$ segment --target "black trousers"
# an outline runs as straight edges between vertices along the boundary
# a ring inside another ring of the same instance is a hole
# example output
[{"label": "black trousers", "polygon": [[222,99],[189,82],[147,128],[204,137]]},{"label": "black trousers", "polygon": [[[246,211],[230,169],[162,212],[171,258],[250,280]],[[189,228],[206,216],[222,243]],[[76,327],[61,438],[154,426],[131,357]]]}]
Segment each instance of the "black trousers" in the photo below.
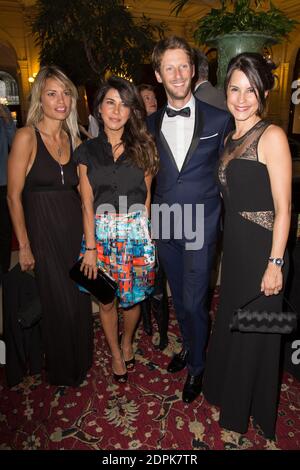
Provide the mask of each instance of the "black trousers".
[{"label": "black trousers", "polygon": [[1,283],[2,275],[8,272],[10,266],[11,250],[12,226],[8,207],[6,198],[7,196],[7,186],[0,186],[0,281]]},{"label": "black trousers", "polygon": [[215,254],[215,243],[204,245],[201,249],[193,250],[186,250],[184,241],[172,239],[167,242],[159,240],[157,242],[159,258],[166,273],[171,292],[176,315],[179,326],[184,348],[188,353],[188,358],[187,367],[191,375],[199,375],[203,372],[205,364],[205,354],[207,341],[208,327],[208,291],[212,266]]}]

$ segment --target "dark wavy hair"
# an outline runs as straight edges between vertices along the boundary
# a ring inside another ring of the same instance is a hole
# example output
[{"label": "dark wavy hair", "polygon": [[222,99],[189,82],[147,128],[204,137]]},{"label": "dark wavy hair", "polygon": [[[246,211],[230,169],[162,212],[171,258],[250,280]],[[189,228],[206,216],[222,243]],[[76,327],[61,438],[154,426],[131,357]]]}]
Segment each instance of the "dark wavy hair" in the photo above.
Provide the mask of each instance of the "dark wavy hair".
[{"label": "dark wavy hair", "polygon": [[117,90],[124,104],[130,108],[130,113],[129,118],[125,125],[123,134],[121,138],[126,154],[127,158],[131,159],[138,167],[153,175],[157,174],[159,158],[155,143],[152,135],[148,132],[145,121],[145,111],[142,99],[135,85],[127,80],[120,77],[111,76],[107,81],[103,83],[96,96],[94,104],[94,115],[98,122],[100,129],[104,130],[104,125],[99,108],[109,90],[113,89]]},{"label": "dark wavy hair", "polygon": [[258,101],[258,109],[257,113],[260,117],[265,110],[266,104],[266,99],[265,92],[270,90],[274,87],[275,79],[272,71],[277,67],[272,61],[265,58],[259,53],[246,52],[238,55],[231,59],[228,65],[227,72],[224,84],[226,97],[229,83],[233,73],[236,69],[242,71],[248,79],[250,84],[254,89],[255,94]]}]

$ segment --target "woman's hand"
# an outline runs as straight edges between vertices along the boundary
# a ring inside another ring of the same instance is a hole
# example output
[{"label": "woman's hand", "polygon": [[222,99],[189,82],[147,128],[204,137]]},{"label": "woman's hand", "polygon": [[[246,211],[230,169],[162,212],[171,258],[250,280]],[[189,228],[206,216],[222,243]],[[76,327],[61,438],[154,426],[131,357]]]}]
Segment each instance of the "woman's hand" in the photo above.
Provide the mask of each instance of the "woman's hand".
[{"label": "woman's hand", "polygon": [[90,279],[96,279],[97,275],[97,250],[94,250],[90,251],[86,251],[83,257],[83,259],[80,270],[83,271],[84,275],[88,277]]},{"label": "woman's hand", "polygon": [[19,262],[22,271],[29,271],[34,269],[35,264],[35,260],[32,253],[30,246],[26,246],[19,249]]},{"label": "woman's hand", "polygon": [[281,268],[273,264],[269,263],[269,264],[263,276],[261,284],[261,291],[267,296],[272,295],[276,295],[281,291],[283,284],[283,277]]}]

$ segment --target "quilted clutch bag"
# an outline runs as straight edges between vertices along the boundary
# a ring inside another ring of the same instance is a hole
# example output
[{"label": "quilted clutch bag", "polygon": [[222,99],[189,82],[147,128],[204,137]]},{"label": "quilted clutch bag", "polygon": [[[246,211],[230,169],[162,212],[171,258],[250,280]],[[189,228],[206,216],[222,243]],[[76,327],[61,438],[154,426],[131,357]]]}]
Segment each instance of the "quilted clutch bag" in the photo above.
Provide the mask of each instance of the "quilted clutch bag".
[{"label": "quilted clutch bag", "polygon": [[246,308],[250,303],[258,298],[261,294],[248,302],[243,306],[234,311],[232,319],[229,327],[231,331],[236,331],[248,333],[264,333],[285,334],[289,334],[297,328],[297,313],[288,301],[285,299],[286,302],[293,311],[291,312],[277,312],[257,311]]}]

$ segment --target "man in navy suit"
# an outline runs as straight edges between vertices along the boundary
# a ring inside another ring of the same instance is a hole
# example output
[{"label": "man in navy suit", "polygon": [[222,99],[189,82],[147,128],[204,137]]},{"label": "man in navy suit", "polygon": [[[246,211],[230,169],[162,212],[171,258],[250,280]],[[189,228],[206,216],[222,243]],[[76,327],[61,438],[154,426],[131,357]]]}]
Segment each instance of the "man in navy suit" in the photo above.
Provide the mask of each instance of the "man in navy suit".
[{"label": "man in navy suit", "polygon": [[[208,320],[207,295],[218,230],[220,210],[220,198],[214,173],[224,139],[231,128],[231,118],[227,112],[197,100],[191,92],[191,82],[194,75],[194,62],[193,51],[183,38],[173,36],[158,42],[153,51],[152,60],[157,81],[163,84],[167,96],[168,104],[157,112],[148,117],[148,128],[155,137],[160,159],[160,168],[157,176],[152,211],[152,219],[161,207],[160,221],[157,238],[159,257],[167,276],[170,287],[182,338],[183,347],[180,353],[174,355],[168,366],[168,371],[172,373],[178,372],[187,366],[188,372],[182,396],[184,402],[190,403],[200,394],[205,360]],[[166,207],[174,211],[173,217],[167,217]]]}]

